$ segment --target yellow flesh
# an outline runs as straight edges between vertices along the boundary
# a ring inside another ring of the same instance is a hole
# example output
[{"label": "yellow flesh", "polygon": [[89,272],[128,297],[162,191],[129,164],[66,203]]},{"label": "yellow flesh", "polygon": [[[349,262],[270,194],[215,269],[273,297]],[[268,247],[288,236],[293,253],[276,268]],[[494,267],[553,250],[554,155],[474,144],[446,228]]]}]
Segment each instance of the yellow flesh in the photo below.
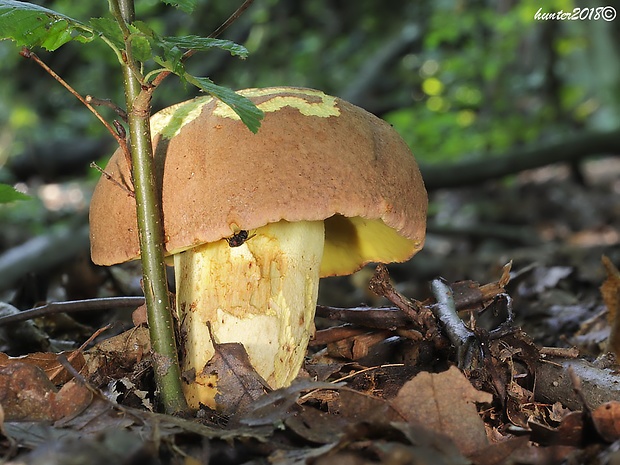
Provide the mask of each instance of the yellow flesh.
[{"label": "yellow flesh", "polygon": [[322,221],[288,223],[281,221],[250,232],[250,238],[240,247],[230,247],[226,240],[205,244],[175,255],[174,259],[177,287],[177,309],[181,323],[182,353],[182,370],[191,382],[195,371],[195,381],[184,384],[186,397],[191,407],[198,408],[200,403],[215,408],[215,396],[217,392],[217,375],[202,370],[215,353],[207,325],[209,321],[216,343],[239,342],[244,345],[254,368],[273,389],[289,385],[301,367],[309,339],[314,330],[314,316],[317,298],[320,266],[324,243],[324,226]]}]

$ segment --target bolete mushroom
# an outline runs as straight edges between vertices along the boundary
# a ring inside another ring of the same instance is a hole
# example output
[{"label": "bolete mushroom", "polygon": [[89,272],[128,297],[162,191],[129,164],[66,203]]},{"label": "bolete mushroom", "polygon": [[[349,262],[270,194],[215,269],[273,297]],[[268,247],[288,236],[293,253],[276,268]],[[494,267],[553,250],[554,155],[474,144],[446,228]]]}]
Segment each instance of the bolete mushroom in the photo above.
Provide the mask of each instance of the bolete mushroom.
[{"label": "bolete mushroom", "polygon": [[[301,88],[278,87],[239,91],[266,113],[258,134],[251,133],[228,106],[208,95],[166,108],[153,116],[151,122],[156,163],[162,182],[162,201],[166,254],[173,257],[176,279],[176,308],[180,325],[181,364],[185,376],[185,394],[191,407],[203,404],[214,407],[218,375],[204,368],[215,352],[211,334],[217,343],[241,342],[254,368],[273,389],[289,385],[299,372],[313,328],[319,277],[350,274],[370,262],[403,262],[422,248],[425,235],[427,196],[419,170],[409,148],[390,125],[362,109],[323,92]],[[140,257],[134,200],[117,182],[131,187],[129,168],[121,151],[115,152],[105,170],[116,183],[103,176],[94,190],[90,213],[92,260],[99,265],[113,265]]]}]

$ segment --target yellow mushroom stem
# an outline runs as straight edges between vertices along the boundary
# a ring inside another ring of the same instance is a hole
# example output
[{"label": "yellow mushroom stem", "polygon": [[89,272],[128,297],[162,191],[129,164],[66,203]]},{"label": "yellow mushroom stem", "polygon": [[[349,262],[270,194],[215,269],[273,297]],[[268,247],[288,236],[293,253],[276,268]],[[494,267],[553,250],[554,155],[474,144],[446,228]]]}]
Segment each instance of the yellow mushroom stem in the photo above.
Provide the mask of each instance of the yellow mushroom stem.
[{"label": "yellow mushroom stem", "polygon": [[243,345],[256,372],[262,376],[273,389],[289,385],[297,375],[303,361],[309,339],[314,331],[314,317],[318,292],[319,274],[324,244],[324,226],[322,221],[291,222],[279,221],[249,232],[249,238],[237,247],[223,239],[217,242],[204,244],[175,255],[174,260],[177,288],[177,310],[180,322],[185,395],[191,407],[198,408],[200,403],[216,409],[215,396],[218,390],[217,374],[204,368],[215,353],[207,323],[211,325],[211,332],[216,343],[239,342]]}]

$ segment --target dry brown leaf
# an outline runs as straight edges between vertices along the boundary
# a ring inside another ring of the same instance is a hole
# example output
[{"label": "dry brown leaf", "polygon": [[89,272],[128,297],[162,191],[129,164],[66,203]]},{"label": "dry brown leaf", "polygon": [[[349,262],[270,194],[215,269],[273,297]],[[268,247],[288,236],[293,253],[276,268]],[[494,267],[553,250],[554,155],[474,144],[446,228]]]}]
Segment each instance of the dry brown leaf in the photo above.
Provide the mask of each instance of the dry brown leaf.
[{"label": "dry brown leaf", "polygon": [[526,437],[516,437],[493,443],[481,450],[476,452],[471,458],[473,463],[477,465],[497,465],[507,463],[511,463],[507,460],[514,452],[523,449],[528,443],[529,439]]},{"label": "dry brown leaf", "polygon": [[592,419],[596,429],[603,439],[610,442],[613,442],[620,438],[620,402],[612,401],[601,405],[592,412]]},{"label": "dry brown leaf", "polygon": [[121,378],[134,367],[136,363],[140,362],[144,356],[150,352],[150,340],[148,328],[143,326],[133,328],[118,335],[102,341],[97,344],[92,348],[85,352],[84,357],[86,361],[84,376],[88,378],[97,375],[101,376],[106,375],[115,378]]},{"label": "dry brown leaf", "polygon": [[396,397],[392,401],[392,407],[410,423],[416,423],[433,430],[444,434],[452,439],[464,455],[474,454],[488,445],[484,424],[477,412],[475,403],[489,403],[493,400],[491,394],[476,390],[460,371],[456,367],[452,367],[443,373],[435,374],[424,372],[419,374],[403,386]]},{"label": "dry brown leaf", "polygon": [[267,384],[254,369],[251,363],[243,345],[239,343],[214,344],[215,354],[205,366],[203,372],[217,374],[217,392],[215,399],[218,411],[227,415],[243,415],[249,410],[250,404],[261,396],[269,389]]},{"label": "dry brown leaf", "polygon": [[608,350],[614,353],[618,359],[620,355],[620,272],[607,256],[603,255],[601,260],[606,271],[607,277],[600,287],[600,292],[608,312],[608,318],[611,328],[608,345]]},{"label": "dry brown leaf", "polygon": [[383,399],[369,395],[353,390],[342,390],[327,404],[327,408],[330,413],[346,419],[352,423],[364,421],[371,422],[377,422],[398,420],[397,415],[390,411],[390,404]]},{"label": "dry brown leaf", "polygon": [[32,364],[20,362],[14,362],[0,368],[0,403],[4,407],[5,420],[40,421],[53,421],[63,418],[69,418],[78,414],[88,406],[92,399],[92,394],[87,388],[72,381],[66,383],[59,392],[41,368]]},{"label": "dry brown leaf", "polygon": [[543,420],[534,419],[528,422],[528,426],[530,430],[530,440],[544,446],[568,446],[577,447],[584,442],[584,428],[583,413],[580,411],[576,411],[564,416],[557,427],[550,426]]},{"label": "dry brown leaf", "polygon": [[484,308],[491,301],[501,294],[505,293],[505,287],[510,280],[510,272],[512,265],[512,261],[502,267],[502,275],[498,281],[480,285],[477,282],[469,280],[456,282],[450,285],[453,291],[455,303],[458,310],[471,310]]},{"label": "dry brown leaf", "polygon": [[145,303],[137,308],[132,312],[132,321],[135,327],[148,323],[147,314],[147,308]]},{"label": "dry brown leaf", "polygon": [[286,419],[285,422],[287,428],[296,433],[299,437],[316,444],[328,444],[332,443],[342,435],[349,423],[349,419],[328,413],[312,407],[304,406],[299,413]]},{"label": "dry brown leaf", "polygon": [[71,352],[63,352],[59,354],[48,352],[38,352],[16,357],[12,357],[0,352],[0,366],[6,366],[15,363],[25,363],[37,366],[43,370],[48,377],[56,384],[61,384],[66,382],[74,377],[58,362],[58,355],[64,355],[75,369],[80,372],[85,363],[84,357],[80,351],[73,351]]}]

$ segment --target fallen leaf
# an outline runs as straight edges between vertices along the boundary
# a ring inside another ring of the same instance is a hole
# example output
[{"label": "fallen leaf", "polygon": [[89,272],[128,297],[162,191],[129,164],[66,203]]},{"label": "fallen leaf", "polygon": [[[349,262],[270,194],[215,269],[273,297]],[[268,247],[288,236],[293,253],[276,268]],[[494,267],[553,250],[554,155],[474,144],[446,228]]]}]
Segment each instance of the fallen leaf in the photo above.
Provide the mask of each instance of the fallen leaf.
[{"label": "fallen leaf", "polygon": [[73,351],[71,352],[61,352],[60,354],[49,352],[37,352],[17,357],[12,357],[0,352],[0,366],[6,366],[15,363],[25,363],[37,366],[43,370],[50,380],[57,384],[61,384],[66,382],[74,377],[58,362],[58,355],[64,355],[74,368],[80,373],[85,364],[84,357],[80,351]]},{"label": "fallen leaf", "polygon": [[86,362],[84,376],[88,378],[98,378],[94,384],[99,385],[102,378],[107,382],[106,378],[117,379],[123,378],[127,373],[131,373],[137,363],[141,361],[150,351],[150,340],[148,328],[142,326],[133,328],[118,335],[102,341],[84,353],[84,358]]},{"label": "fallen leaf", "polygon": [[603,439],[609,442],[613,442],[620,438],[620,402],[612,401],[601,405],[592,412],[592,420],[596,429]]},{"label": "fallen leaf", "polygon": [[52,420],[56,421],[61,419],[66,420],[73,418],[89,406],[93,398],[93,393],[85,386],[79,382],[72,380],[63,385],[56,395],[51,394],[52,406]]},{"label": "fallen leaf", "polygon": [[[373,463],[394,464],[449,465],[464,465],[472,463],[464,457],[450,438],[445,435],[418,425],[407,423],[372,423],[362,422],[347,428],[344,435],[340,440],[341,448],[346,448],[343,452],[352,452],[361,461],[349,463],[369,464]],[[347,462],[331,455],[312,463],[327,465],[334,463],[342,464]]]},{"label": "fallen leaf", "polygon": [[490,444],[486,448],[482,449],[470,457],[475,465],[498,465],[511,462],[507,460],[514,452],[522,449],[527,446],[529,439],[526,437],[516,437]]},{"label": "fallen leaf", "polygon": [[[271,454],[269,458],[269,463],[276,465],[304,465],[308,463],[316,463],[316,459],[330,453],[337,445],[337,443],[331,443],[317,448],[295,449],[290,450],[280,449]],[[345,463],[344,465],[349,465]]]},{"label": "fallen leaf", "polygon": [[338,396],[334,397],[327,405],[329,412],[335,415],[346,418],[351,422],[355,422],[366,421],[370,422],[375,421],[384,421],[401,420],[397,412],[391,411],[390,403],[383,399],[369,395],[353,390],[343,390],[338,392]]},{"label": "fallen leaf", "polygon": [[64,418],[70,418],[78,414],[86,408],[92,400],[92,394],[87,388],[72,381],[66,383],[59,392],[40,367],[27,363],[15,362],[0,368],[0,402],[3,406],[6,420],[35,421],[54,421]]},{"label": "fallen leaf", "polygon": [[203,375],[217,374],[217,391],[215,398],[218,411],[226,415],[234,415],[240,418],[250,409],[252,403],[270,389],[267,384],[255,370],[251,363],[243,345],[239,343],[214,343],[215,354],[203,369]]},{"label": "fallen leaf", "polygon": [[602,260],[607,276],[605,280],[600,287],[600,292],[608,312],[608,320],[611,327],[611,330],[608,342],[608,350],[614,353],[617,358],[620,357],[620,272],[607,256],[603,255]]},{"label": "fallen leaf", "polygon": [[527,284],[523,281],[519,287],[519,294],[528,297],[535,297],[547,290],[556,288],[559,282],[567,277],[573,272],[573,268],[569,266],[552,266],[548,267],[544,266],[538,266],[532,270],[532,284]]},{"label": "fallen leaf", "polygon": [[563,418],[557,427],[553,427],[535,420],[528,422],[528,426],[531,431],[530,440],[542,445],[565,446],[579,447],[583,443],[585,434],[584,427],[583,415],[581,411],[577,411],[570,413]]},{"label": "fallen leaf", "polygon": [[418,424],[437,432],[444,434],[452,439],[464,455],[472,455],[488,445],[484,424],[477,412],[475,403],[490,403],[493,398],[491,394],[476,390],[460,371],[455,366],[446,371],[438,374],[422,372],[406,383],[391,402],[392,407],[404,418],[410,423]]},{"label": "fallen leaf", "polygon": [[[313,443],[326,444],[340,438],[346,429],[362,422],[375,422],[379,424],[386,424],[391,421],[402,420],[396,412],[392,411],[388,402],[383,399],[375,397],[347,388],[341,388],[335,394],[327,403],[328,413],[304,404],[295,415],[285,419],[286,426],[303,438]],[[334,385],[329,389],[334,389]]]},{"label": "fallen leaf", "polygon": [[305,400],[313,399],[315,394],[321,390],[331,390],[338,389],[344,385],[344,383],[337,383],[319,382],[308,379],[294,380],[292,385],[285,388],[277,389],[263,395],[252,404],[250,409],[240,420],[241,424],[250,426],[273,425],[281,422],[300,411],[300,407],[297,403],[302,392],[312,391],[309,395],[305,396]]},{"label": "fallen leaf", "polygon": [[137,308],[132,312],[132,322],[136,327],[148,323],[147,314],[147,308],[145,303]]},{"label": "fallen leaf", "polygon": [[302,406],[299,412],[290,417],[285,420],[286,427],[305,440],[315,444],[329,444],[340,438],[349,422],[349,420],[309,406]]},{"label": "fallen leaf", "polygon": [[87,436],[67,429],[52,428],[47,425],[39,423],[33,425],[21,423],[18,425],[28,425],[28,431],[34,438],[28,436],[15,428],[11,428],[11,433],[18,433],[17,437],[24,436],[29,440],[47,441],[38,445],[35,450],[21,456],[19,460],[10,463],[31,464],[87,464],[91,465],[118,464],[127,463],[127,457],[139,457],[132,463],[157,463],[154,448],[149,446],[137,432],[120,429],[106,429],[96,436]]}]

